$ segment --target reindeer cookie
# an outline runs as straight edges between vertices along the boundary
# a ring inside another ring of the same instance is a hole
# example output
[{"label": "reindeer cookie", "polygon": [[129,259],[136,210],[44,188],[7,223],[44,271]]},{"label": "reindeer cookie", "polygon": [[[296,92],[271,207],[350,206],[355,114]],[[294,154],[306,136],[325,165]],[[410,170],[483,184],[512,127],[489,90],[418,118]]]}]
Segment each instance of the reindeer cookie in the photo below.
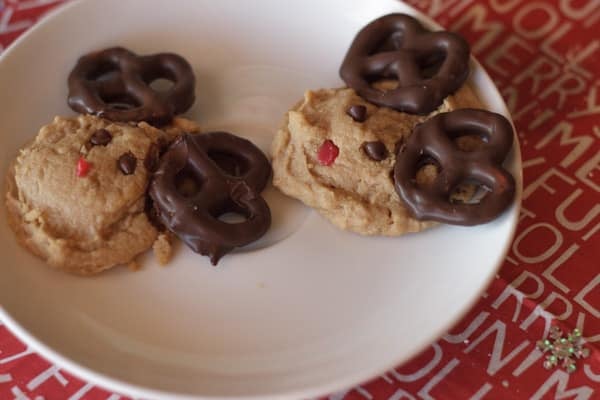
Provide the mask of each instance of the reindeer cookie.
[{"label": "reindeer cookie", "polygon": [[[432,221],[422,221],[415,219],[401,201],[394,188],[393,171],[396,160],[396,152],[408,137],[416,124],[425,121],[429,116],[413,115],[369,103],[349,88],[308,91],[301,102],[287,113],[283,125],[277,133],[272,145],[273,184],[286,194],[297,199],[314,208],[339,228],[367,235],[379,235],[394,236],[410,232],[417,232],[434,225]],[[469,107],[477,107],[481,104],[469,87],[465,85],[454,95],[448,96],[433,114]],[[426,180],[428,173],[426,169],[417,179]],[[384,88],[394,83],[386,82],[377,86]]]},{"label": "reindeer cookie", "polygon": [[33,142],[21,150],[9,172],[6,199],[9,222],[21,244],[54,267],[69,272],[84,275],[95,274],[118,264],[126,264],[151,247],[157,238],[158,232],[145,213],[147,187],[152,170],[157,167],[160,148],[181,133],[181,127],[192,131],[191,121],[177,120],[163,132],[145,123],[119,123],[89,115],[80,115],[72,118],[56,117],[53,122],[43,127]]},{"label": "reindeer cookie", "polygon": [[[496,217],[511,203],[514,195],[514,180],[501,166],[512,144],[512,127],[504,117],[482,110],[480,102],[465,82],[469,74],[469,45],[459,36],[451,32],[426,30],[414,17],[402,14],[390,14],[372,21],[357,34],[340,66],[340,75],[349,88],[308,91],[302,101],[289,111],[272,145],[274,185],[287,194],[316,209],[338,227],[362,234],[391,236],[420,231],[438,222],[469,225],[487,222]],[[472,109],[458,112],[451,111],[464,108]]]}]

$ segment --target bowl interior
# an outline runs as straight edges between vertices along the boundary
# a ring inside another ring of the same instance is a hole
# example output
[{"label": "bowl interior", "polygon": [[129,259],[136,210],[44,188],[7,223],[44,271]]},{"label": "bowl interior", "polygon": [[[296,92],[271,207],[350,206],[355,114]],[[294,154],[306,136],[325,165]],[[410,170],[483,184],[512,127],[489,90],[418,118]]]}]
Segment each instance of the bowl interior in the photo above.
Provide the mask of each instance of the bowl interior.
[{"label": "bowl interior", "polygon": [[[151,398],[170,393],[185,396],[278,398],[315,396],[365,380],[401,362],[441,335],[473,302],[501,263],[516,223],[518,204],[492,223],[471,228],[445,226],[400,238],[365,237],[337,230],[311,210],[269,188],[266,196],[274,212],[274,229],[261,241],[224,258],[217,269],[210,267],[209,261],[180,246],[171,265],[162,269],[148,256],[140,273],[118,268],[88,280],[53,271],[20,248],[6,224],[3,206],[0,227],[3,258],[0,274],[0,315],[13,330],[42,354],[86,379],[130,395]],[[266,152],[285,111],[301,98],[305,89],[342,86],[336,71],[355,33],[373,18],[392,11],[416,13],[396,0],[361,1],[349,0],[286,2],[275,0],[236,1],[182,0],[145,0],[142,4],[136,0],[77,1],[32,30],[0,58],[0,170],[3,177],[16,152],[56,115],[72,115],[66,104],[66,77],[79,56],[91,50],[122,44],[141,54],[165,51],[180,53],[193,65],[197,78],[197,102],[186,116],[198,120],[205,130],[228,130],[251,139]],[[488,76],[476,63],[470,80],[489,109],[506,114],[506,108]],[[507,163],[520,184],[520,156],[516,147]]]}]

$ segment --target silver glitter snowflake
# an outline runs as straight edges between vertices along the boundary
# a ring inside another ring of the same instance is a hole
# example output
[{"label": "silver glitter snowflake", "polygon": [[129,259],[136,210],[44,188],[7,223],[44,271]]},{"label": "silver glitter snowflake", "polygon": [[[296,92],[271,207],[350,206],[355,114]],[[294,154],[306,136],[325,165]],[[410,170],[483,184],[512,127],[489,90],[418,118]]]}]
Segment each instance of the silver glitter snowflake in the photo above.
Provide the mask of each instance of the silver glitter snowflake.
[{"label": "silver glitter snowflake", "polygon": [[565,338],[559,327],[555,326],[550,329],[549,337],[543,340],[537,341],[537,347],[544,352],[549,352],[543,364],[544,368],[549,369],[558,366],[560,362],[563,369],[572,374],[576,369],[576,359],[580,359],[588,357],[590,353],[589,349],[583,346],[584,341],[581,332],[576,328]]}]

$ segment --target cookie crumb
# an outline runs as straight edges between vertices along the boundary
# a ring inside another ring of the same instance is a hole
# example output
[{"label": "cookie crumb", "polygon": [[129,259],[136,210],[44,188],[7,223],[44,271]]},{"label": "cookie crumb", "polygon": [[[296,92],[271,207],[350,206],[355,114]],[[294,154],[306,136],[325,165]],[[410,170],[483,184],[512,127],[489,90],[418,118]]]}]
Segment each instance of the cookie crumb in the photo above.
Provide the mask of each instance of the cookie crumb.
[{"label": "cookie crumb", "polygon": [[172,142],[185,133],[193,134],[197,134],[201,133],[201,129],[197,122],[181,117],[175,117],[168,125],[162,126],[158,129],[145,122],[138,123],[138,127],[144,130],[151,135],[156,136],[156,135],[165,139],[165,146],[159,146],[161,147],[165,147]]},{"label": "cookie crumb", "polygon": [[41,210],[37,209],[32,209],[23,215],[23,220],[29,223],[33,222],[39,219],[42,215],[42,214]]},{"label": "cookie crumb", "polygon": [[171,127],[187,133],[195,134],[200,133],[201,130],[198,124],[194,121],[181,117],[174,117],[171,123]]},{"label": "cookie crumb", "polygon": [[137,271],[141,269],[141,265],[135,259],[131,261],[127,264],[127,267],[132,271]]},{"label": "cookie crumb", "polygon": [[172,254],[172,247],[171,238],[168,233],[160,233],[154,243],[152,247],[155,256],[161,266],[165,266],[171,260]]}]

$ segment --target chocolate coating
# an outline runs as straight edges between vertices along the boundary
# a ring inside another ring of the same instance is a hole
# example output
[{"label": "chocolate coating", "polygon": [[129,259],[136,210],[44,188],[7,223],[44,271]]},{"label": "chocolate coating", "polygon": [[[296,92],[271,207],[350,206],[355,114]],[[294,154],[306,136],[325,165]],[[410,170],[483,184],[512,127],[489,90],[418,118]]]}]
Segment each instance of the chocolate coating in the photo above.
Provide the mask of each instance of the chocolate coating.
[{"label": "chocolate coating", "polygon": [[372,141],[370,142],[364,142],[362,146],[363,150],[368,157],[375,161],[381,161],[387,158],[389,154],[385,144],[380,141]]},{"label": "chocolate coating", "polygon": [[367,110],[365,106],[363,105],[352,105],[352,106],[348,108],[347,113],[350,117],[352,117],[354,121],[359,122],[363,122],[366,120],[367,114]]},{"label": "chocolate coating", "polygon": [[98,145],[106,146],[108,144],[112,141],[112,136],[108,130],[104,129],[100,129],[96,131],[95,131],[93,135],[90,137],[90,143],[95,146]]},{"label": "chocolate coating", "polygon": [[394,146],[394,154],[398,154],[398,153],[402,148],[404,145],[404,137],[400,137],[396,142]]},{"label": "chocolate coating", "polygon": [[[468,43],[459,35],[444,31],[432,32],[426,29],[413,17],[403,14],[389,14],[373,21],[363,28],[356,36],[344,59],[340,69],[340,77],[362,97],[371,103],[392,108],[399,111],[417,114],[427,114],[435,110],[443,101],[446,96],[453,93],[460,88],[468,76],[470,51]],[[383,79],[398,79],[398,88],[384,91],[372,87],[370,83]]]},{"label": "chocolate coating", "polygon": [[135,156],[131,152],[127,152],[120,156],[118,160],[118,164],[119,168],[124,175],[129,175],[134,174],[137,166],[137,160]]},{"label": "chocolate coating", "polygon": [[[189,63],[179,55],[166,53],[144,56],[139,56],[125,48],[115,47],[86,54],[80,58],[68,78],[69,93],[68,104],[76,112],[96,115],[114,121],[146,121],[159,124],[169,122],[174,115],[185,112],[195,101],[195,76]],[[173,82],[172,87],[165,92],[158,92],[149,86],[156,79],[166,79]]]},{"label": "chocolate coating", "polygon": [[159,159],[160,155],[160,150],[157,144],[153,143],[149,148],[146,155],[144,159],[144,166],[148,172],[154,172],[158,166]]},{"label": "chocolate coating", "polygon": [[[213,132],[197,135],[185,134],[173,143],[161,159],[157,170],[153,175],[149,190],[160,221],[196,252],[210,257],[212,264],[216,265],[221,257],[235,247],[243,246],[260,238],[269,229],[271,222],[270,209],[260,194],[266,185],[271,173],[271,167],[265,155],[251,142],[226,132]],[[246,217],[245,222],[230,224],[219,220],[219,216],[230,212],[240,214]]]},{"label": "chocolate coating", "polygon": [[[494,219],[502,213],[512,202],[515,194],[515,180],[502,166],[503,161],[511,149],[513,141],[513,130],[509,121],[501,115],[484,110],[470,109],[460,109],[447,113],[439,114],[416,126],[404,145],[398,152],[394,169],[395,189],[410,212],[419,220],[430,220],[459,225],[473,225],[485,223]],[[477,203],[453,203],[450,199],[452,192],[464,182],[476,182],[489,192]],[[432,163],[438,167],[438,173],[432,184],[420,186],[416,183],[415,175],[423,163]],[[453,141],[458,137],[473,134],[479,135],[484,142],[481,148],[468,152],[460,150]]]}]

